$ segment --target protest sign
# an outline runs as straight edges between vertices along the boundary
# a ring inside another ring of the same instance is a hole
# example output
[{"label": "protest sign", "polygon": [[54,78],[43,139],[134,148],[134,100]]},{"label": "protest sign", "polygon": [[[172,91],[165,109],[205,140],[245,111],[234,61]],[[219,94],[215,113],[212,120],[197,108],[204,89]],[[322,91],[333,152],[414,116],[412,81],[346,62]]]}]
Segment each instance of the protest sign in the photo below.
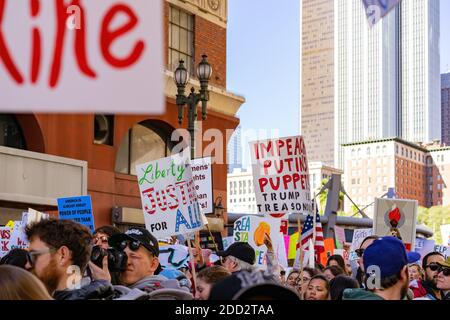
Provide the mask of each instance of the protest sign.
[{"label": "protest sign", "polygon": [[10,228],[5,226],[6,227],[0,227],[0,258],[6,255],[10,250],[11,230]]},{"label": "protest sign", "polygon": [[433,251],[434,251],[435,245],[435,241],[433,240],[426,239],[420,238],[416,238],[415,245],[415,252],[419,253],[421,256],[421,260],[427,254]]},{"label": "protest sign", "polygon": [[330,256],[334,254],[335,246],[335,244],[334,239],[330,238],[326,239],[324,239],[324,246],[325,250],[319,254],[320,263],[325,266],[327,265],[327,261]]},{"label": "protest sign", "polygon": [[436,245],[434,249],[436,251],[442,254],[443,254],[446,259],[450,257],[450,247],[448,246]]},{"label": "protest sign", "polygon": [[80,196],[76,197],[61,198],[57,199],[58,207],[59,219],[64,220],[71,220],[86,226],[90,228],[90,229],[93,234],[95,229],[94,224],[94,219],[92,210],[91,197],[89,196]]},{"label": "protest sign", "polygon": [[364,5],[369,23],[370,26],[374,26],[377,22],[387,15],[396,5],[398,5],[401,0],[362,0]]},{"label": "protest sign", "polygon": [[0,35],[0,75],[0,86],[3,95],[0,101],[0,111],[19,112],[61,112],[161,114],[165,111],[163,73],[162,5],[162,1],[123,1],[113,0],[91,1],[39,1],[13,1],[0,1],[0,15],[2,22],[2,31]]},{"label": "protest sign", "polygon": [[267,249],[264,243],[264,236],[266,233],[270,235],[275,255],[282,266],[287,266],[287,260],[285,250],[283,235],[280,231],[280,219],[270,217],[270,216],[265,217],[255,216],[244,216],[235,221],[233,232],[234,242],[246,242],[255,249],[256,259],[256,266],[266,267],[266,255]]},{"label": "protest sign", "polygon": [[310,195],[310,188],[308,171],[308,167],[305,144],[302,136],[291,137],[250,142],[250,147],[254,185],[258,213],[296,213],[311,214],[313,213]]},{"label": "protest sign", "polygon": [[336,248],[341,249],[343,248],[346,242],[345,239],[345,229],[337,226],[334,226],[335,236]]},{"label": "protest sign", "polygon": [[379,236],[393,236],[399,238],[404,242],[405,246],[408,251],[414,250],[415,246],[417,216],[418,204],[417,200],[384,199],[380,198],[376,198],[375,201],[374,220],[373,225],[373,233]]},{"label": "protest sign", "polygon": [[195,159],[191,161],[192,174],[195,185],[197,195],[199,203],[201,207],[203,214],[207,214],[214,213],[213,196],[212,171],[212,162],[211,157],[201,158]]},{"label": "protest sign", "polygon": [[[199,232],[200,238],[200,247],[203,249],[209,249],[216,252],[216,248],[215,243],[217,246],[217,250],[222,251],[223,249],[223,245],[222,236],[220,232],[213,232],[209,233],[209,232],[203,230]],[[214,242],[213,240],[214,237]]]},{"label": "protest sign", "polygon": [[37,211],[31,208],[28,209],[27,220],[27,225],[31,224],[32,223],[36,223],[42,220],[43,219],[48,219],[49,215],[48,214]]},{"label": "protest sign", "polygon": [[160,159],[136,166],[139,187],[141,194],[142,205],[146,228],[156,237],[160,238],[175,235],[192,233],[203,228],[204,224],[202,217],[202,213],[195,188],[189,157],[183,153]]},{"label": "protest sign", "polygon": [[297,255],[297,251],[298,237],[299,233],[297,232],[296,232],[290,236],[289,243],[288,259],[295,259]]},{"label": "protest sign", "polygon": [[189,256],[189,251],[187,246],[179,245],[165,245],[160,247],[160,253],[158,257],[161,265],[164,268],[173,268],[178,269],[183,268],[188,266]]},{"label": "protest sign", "polygon": [[450,224],[446,224],[448,225],[441,225],[440,229],[441,229],[442,242],[444,246],[450,246]]},{"label": "protest sign", "polygon": [[232,236],[228,236],[230,237],[224,237],[222,243],[223,241],[223,250],[227,250],[229,246],[233,243],[234,243],[234,237]]},{"label": "protest sign", "polygon": [[13,231],[12,229],[11,238],[11,244],[10,249],[27,249],[29,245],[29,243],[25,233],[25,230],[27,223],[23,221],[15,221]]},{"label": "protest sign", "polygon": [[357,260],[358,258],[355,251],[357,248],[358,250],[361,245],[363,240],[367,237],[373,234],[373,230],[371,229],[355,229],[353,234],[353,238],[352,243],[350,249],[350,253],[349,260],[352,261]]}]

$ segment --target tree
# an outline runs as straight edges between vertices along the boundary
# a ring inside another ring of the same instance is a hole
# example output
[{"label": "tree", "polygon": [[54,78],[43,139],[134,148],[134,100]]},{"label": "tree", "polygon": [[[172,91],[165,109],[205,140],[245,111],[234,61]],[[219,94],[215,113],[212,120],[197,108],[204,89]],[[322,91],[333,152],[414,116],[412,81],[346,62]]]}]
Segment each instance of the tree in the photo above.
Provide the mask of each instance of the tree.
[{"label": "tree", "polygon": [[[326,203],[328,195],[328,189],[325,189],[319,196],[319,201],[320,211],[323,213],[325,211]],[[340,211],[343,208],[344,194],[341,190],[339,193],[339,203],[338,207]],[[328,183],[329,179],[322,179],[321,184],[321,188]]]},{"label": "tree", "polygon": [[426,226],[433,231],[433,235],[432,239],[435,240],[436,244],[442,244],[442,237],[440,229],[441,225],[450,224],[450,206],[442,207],[444,206],[436,206],[429,208],[419,207],[418,212],[418,223]]}]

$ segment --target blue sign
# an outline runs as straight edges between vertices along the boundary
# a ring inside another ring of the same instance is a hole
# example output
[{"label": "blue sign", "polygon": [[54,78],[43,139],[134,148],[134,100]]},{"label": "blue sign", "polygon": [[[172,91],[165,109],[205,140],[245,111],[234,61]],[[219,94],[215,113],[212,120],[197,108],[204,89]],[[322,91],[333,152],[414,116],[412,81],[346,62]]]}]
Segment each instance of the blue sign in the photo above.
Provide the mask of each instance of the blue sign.
[{"label": "blue sign", "polygon": [[368,20],[370,26],[374,26],[377,22],[387,15],[396,5],[398,5],[401,0],[363,0],[364,7],[365,7]]},{"label": "blue sign", "polygon": [[94,219],[92,210],[91,197],[89,196],[78,196],[80,197],[61,198],[57,199],[58,203],[59,219],[64,220],[72,220],[86,226],[90,228],[91,232],[94,233]]}]

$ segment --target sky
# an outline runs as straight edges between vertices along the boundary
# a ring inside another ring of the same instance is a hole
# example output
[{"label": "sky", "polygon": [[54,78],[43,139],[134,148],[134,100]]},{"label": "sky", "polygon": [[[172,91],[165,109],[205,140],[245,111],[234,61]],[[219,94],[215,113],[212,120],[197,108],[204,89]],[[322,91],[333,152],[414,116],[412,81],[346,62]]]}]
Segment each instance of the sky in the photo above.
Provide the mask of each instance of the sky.
[{"label": "sky", "polygon": [[[229,0],[227,52],[227,89],[232,92],[244,96],[247,102],[239,109],[238,116],[241,121],[242,130],[251,136],[251,130],[267,130],[267,137],[276,136],[289,136],[299,134],[300,118],[300,0]],[[450,0],[441,0],[441,72],[450,71],[450,20],[448,16],[450,12]],[[248,153],[244,153],[243,164],[248,164]],[[258,138],[265,138],[264,133],[260,131]],[[244,150],[248,149],[244,141]]]}]

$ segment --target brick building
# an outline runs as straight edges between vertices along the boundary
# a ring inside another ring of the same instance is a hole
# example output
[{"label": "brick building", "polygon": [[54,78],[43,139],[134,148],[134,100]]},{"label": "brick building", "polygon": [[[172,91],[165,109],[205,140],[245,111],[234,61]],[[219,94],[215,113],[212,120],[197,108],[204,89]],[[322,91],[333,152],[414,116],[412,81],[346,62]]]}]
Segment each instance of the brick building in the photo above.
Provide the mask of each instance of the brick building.
[{"label": "brick building", "polygon": [[[442,146],[438,143],[428,144],[414,144],[398,138],[380,140],[360,142],[344,145],[344,188],[358,206],[364,207],[372,203],[375,197],[380,197],[386,194],[389,188],[395,188],[396,197],[402,199],[416,199],[420,206],[429,207],[439,205],[450,205],[450,148]],[[366,212],[371,216],[374,206],[370,206]],[[351,203],[346,199],[345,208],[351,208]]]},{"label": "brick building", "polygon": [[[226,91],[226,65],[227,1],[166,0],[164,4],[164,43],[166,68],[164,72],[166,104],[166,112],[159,116],[147,115],[41,114],[0,114],[0,169],[0,205],[0,225],[11,219],[18,219],[21,213],[29,207],[56,213],[56,198],[86,194],[91,195],[96,226],[110,224],[113,220],[126,224],[143,222],[140,198],[134,168],[136,164],[167,156],[173,146],[169,136],[178,127],[178,110],[175,102],[176,88],[173,78],[173,72],[180,58],[185,60],[192,77],[194,67],[200,62],[202,54],[206,54],[214,70],[210,85],[210,100],[208,104],[208,119],[200,124],[203,132],[211,128],[219,129],[224,138],[238,126],[240,120],[235,116],[245,99]],[[221,159],[213,167],[213,197],[222,197],[226,202],[227,174],[226,160]],[[200,142],[201,136],[197,136],[197,151],[199,156],[210,142]],[[199,82],[191,78],[187,90],[192,86],[199,89]],[[226,155],[226,140],[222,150],[215,151]],[[185,119],[181,127],[186,128],[188,123]],[[113,208],[117,215],[112,219]]]}]

